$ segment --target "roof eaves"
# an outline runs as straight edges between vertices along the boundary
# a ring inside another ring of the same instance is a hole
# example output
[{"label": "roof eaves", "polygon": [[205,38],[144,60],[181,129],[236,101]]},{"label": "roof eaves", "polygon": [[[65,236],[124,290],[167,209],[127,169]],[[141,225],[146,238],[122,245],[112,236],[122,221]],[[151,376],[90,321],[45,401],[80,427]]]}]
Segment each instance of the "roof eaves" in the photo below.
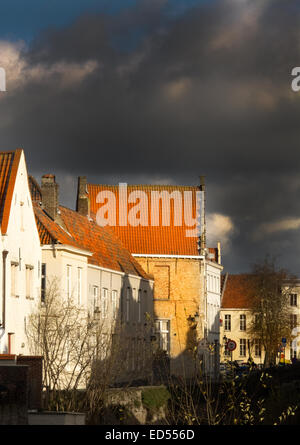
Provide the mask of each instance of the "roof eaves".
[{"label": "roof eaves", "polygon": [[1,224],[1,228],[2,234],[6,234],[9,220],[11,205],[16,179],[18,169],[20,161],[21,156],[23,151],[22,149],[16,149],[14,152],[14,156],[8,184],[5,200],[3,208],[3,214]]}]

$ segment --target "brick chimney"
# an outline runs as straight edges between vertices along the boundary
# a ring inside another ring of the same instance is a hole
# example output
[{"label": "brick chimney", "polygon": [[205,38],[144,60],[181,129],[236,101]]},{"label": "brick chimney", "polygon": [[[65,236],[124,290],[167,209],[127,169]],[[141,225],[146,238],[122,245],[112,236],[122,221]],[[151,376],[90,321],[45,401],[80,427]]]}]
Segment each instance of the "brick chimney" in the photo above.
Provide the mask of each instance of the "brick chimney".
[{"label": "brick chimney", "polygon": [[56,220],[58,215],[58,209],[59,201],[58,203],[59,186],[55,180],[55,176],[51,174],[47,174],[42,176],[41,186],[43,207],[47,214],[54,220]]},{"label": "brick chimney", "polygon": [[78,182],[77,197],[76,210],[77,212],[84,216],[89,216],[90,214],[90,201],[88,196],[87,185],[87,179],[85,176],[82,176],[78,177]]}]

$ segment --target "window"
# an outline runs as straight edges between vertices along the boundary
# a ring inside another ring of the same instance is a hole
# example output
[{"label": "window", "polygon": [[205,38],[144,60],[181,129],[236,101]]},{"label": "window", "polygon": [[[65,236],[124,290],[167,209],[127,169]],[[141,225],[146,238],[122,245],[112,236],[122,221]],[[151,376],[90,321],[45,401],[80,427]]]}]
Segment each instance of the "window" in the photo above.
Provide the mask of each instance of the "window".
[{"label": "window", "polygon": [[135,361],[136,357],[136,340],[133,338],[132,337],[131,344],[131,370],[134,371],[136,366],[134,365],[136,365]]},{"label": "window", "polygon": [[231,331],[231,316],[230,314],[226,314],[225,317],[225,325],[224,327],[225,331]]},{"label": "window", "polygon": [[72,267],[71,265],[67,265],[67,297],[70,298],[71,296],[71,275]]},{"label": "window", "polygon": [[98,291],[98,286],[93,286],[92,290],[93,300],[93,309],[94,311],[98,311],[99,310]]},{"label": "window", "polygon": [[291,329],[295,329],[293,328],[297,327],[297,314],[290,314],[290,325]]},{"label": "window", "polygon": [[108,348],[108,338],[107,334],[103,333],[101,333],[100,340],[100,358],[101,360],[105,360],[107,358]]},{"label": "window", "polygon": [[260,326],[262,315],[260,314],[255,314],[255,326],[258,327]]},{"label": "window", "polygon": [[102,296],[101,307],[102,319],[107,318],[108,308],[108,289],[104,288],[102,290]]},{"label": "window", "polygon": [[240,356],[246,356],[246,339],[240,339]]},{"label": "window", "polygon": [[139,337],[137,340],[136,346],[137,344],[136,359],[136,370],[139,371],[142,369],[143,359],[142,341]]},{"label": "window", "polygon": [[254,351],[255,357],[261,357],[261,340],[259,339],[255,339],[254,342]]},{"label": "window", "polygon": [[18,268],[18,263],[16,262],[11,262],[11,296],[15,297],[19,296],[17,294],[17,286]]},{"label": "window", "polygon": [[82,303],[82,268],[78,268],[77,271],[77,289],[78,305],[81,305]]},{"label": "window", "polygon": [[129,322],[130,318],[130,306],[131,292],[131,288],[129,287],[127,288],[126,297],[126,322]]},{"label": "window", "polygon": [[168,320],[156,320],[155,323],[155,334],[158,338],[158,342],[160,349],[167,352],[168,354],[170,351],[170,321]]},{"label": "window", "polygon": [[138,291],[138,323],[141,323],[142,319],[142,310],[141,306],[142,302],[141,299],[142,291],[140,288]]},{"label": "window", "polygon": [[246,315],[242,314],[240,316],[240,329],[241,331],[245,331],[246,329]]},{"label": "window", "polygon": [[46,298],[46,264],[44,263],[42,263],[41,274],[41,302],[44,303]]},{"label": "window", "polygon": [[112,311],[113,320],[117,318],[117,300],[118,292],[116,290],[112,290],[111,295]]},{"label": "window", "polygon": [[125,357],[125,367],[127,371],[130,371],[130,348],[128,345],[126,350]]},{"label": "window", "polygon": [[291,295],[290,293],[290,305],[293,306],[297,306],[297,295],[296,293],[292,293]]},{"label": "window", "polygon": [[33,266],[28,265],[27,264],[25,268],[26,276],[26,298],[30,299],[31,298],[33,297],[32,293],[33,281]]}]

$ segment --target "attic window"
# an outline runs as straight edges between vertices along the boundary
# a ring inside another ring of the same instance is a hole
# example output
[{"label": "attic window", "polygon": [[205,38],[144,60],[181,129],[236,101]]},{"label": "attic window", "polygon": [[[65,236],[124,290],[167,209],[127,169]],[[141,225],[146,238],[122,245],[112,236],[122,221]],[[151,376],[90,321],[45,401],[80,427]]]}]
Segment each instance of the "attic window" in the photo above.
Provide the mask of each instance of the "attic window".
[{"label": "attic window", "polygon": [[26,265],[26,298],[28,299],[32,299],[33,297],[33,271],[34,267],[31,265]]},{"label": "attic window", "polygon": [[19,263],[17,262],[11,262],[11,296],[13,297],[17,297],[17,285],[18,269]]}]

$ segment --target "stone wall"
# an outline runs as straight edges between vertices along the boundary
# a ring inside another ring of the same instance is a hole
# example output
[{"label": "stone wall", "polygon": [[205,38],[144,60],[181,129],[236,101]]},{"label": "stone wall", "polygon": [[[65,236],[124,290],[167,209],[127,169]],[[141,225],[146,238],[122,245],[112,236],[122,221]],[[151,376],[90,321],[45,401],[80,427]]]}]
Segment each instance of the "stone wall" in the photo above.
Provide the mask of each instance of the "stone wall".
[{"label": "stone wall", "polygon": [[165,386],[140,386],[142,387],[116,388],[107,390],[105,398],[105,407],[103,416],[101,420],[101,424],[112,425],[131,425],[140,424],[144,425],[149,424],[166,424],[167,406],[169,394]]},{"label": "stone wall", "polygon": [[85,425],[85,413],[61,412],[56,412],[45,411],[38,413],[28,413],[28,424],[31,425]]}]

